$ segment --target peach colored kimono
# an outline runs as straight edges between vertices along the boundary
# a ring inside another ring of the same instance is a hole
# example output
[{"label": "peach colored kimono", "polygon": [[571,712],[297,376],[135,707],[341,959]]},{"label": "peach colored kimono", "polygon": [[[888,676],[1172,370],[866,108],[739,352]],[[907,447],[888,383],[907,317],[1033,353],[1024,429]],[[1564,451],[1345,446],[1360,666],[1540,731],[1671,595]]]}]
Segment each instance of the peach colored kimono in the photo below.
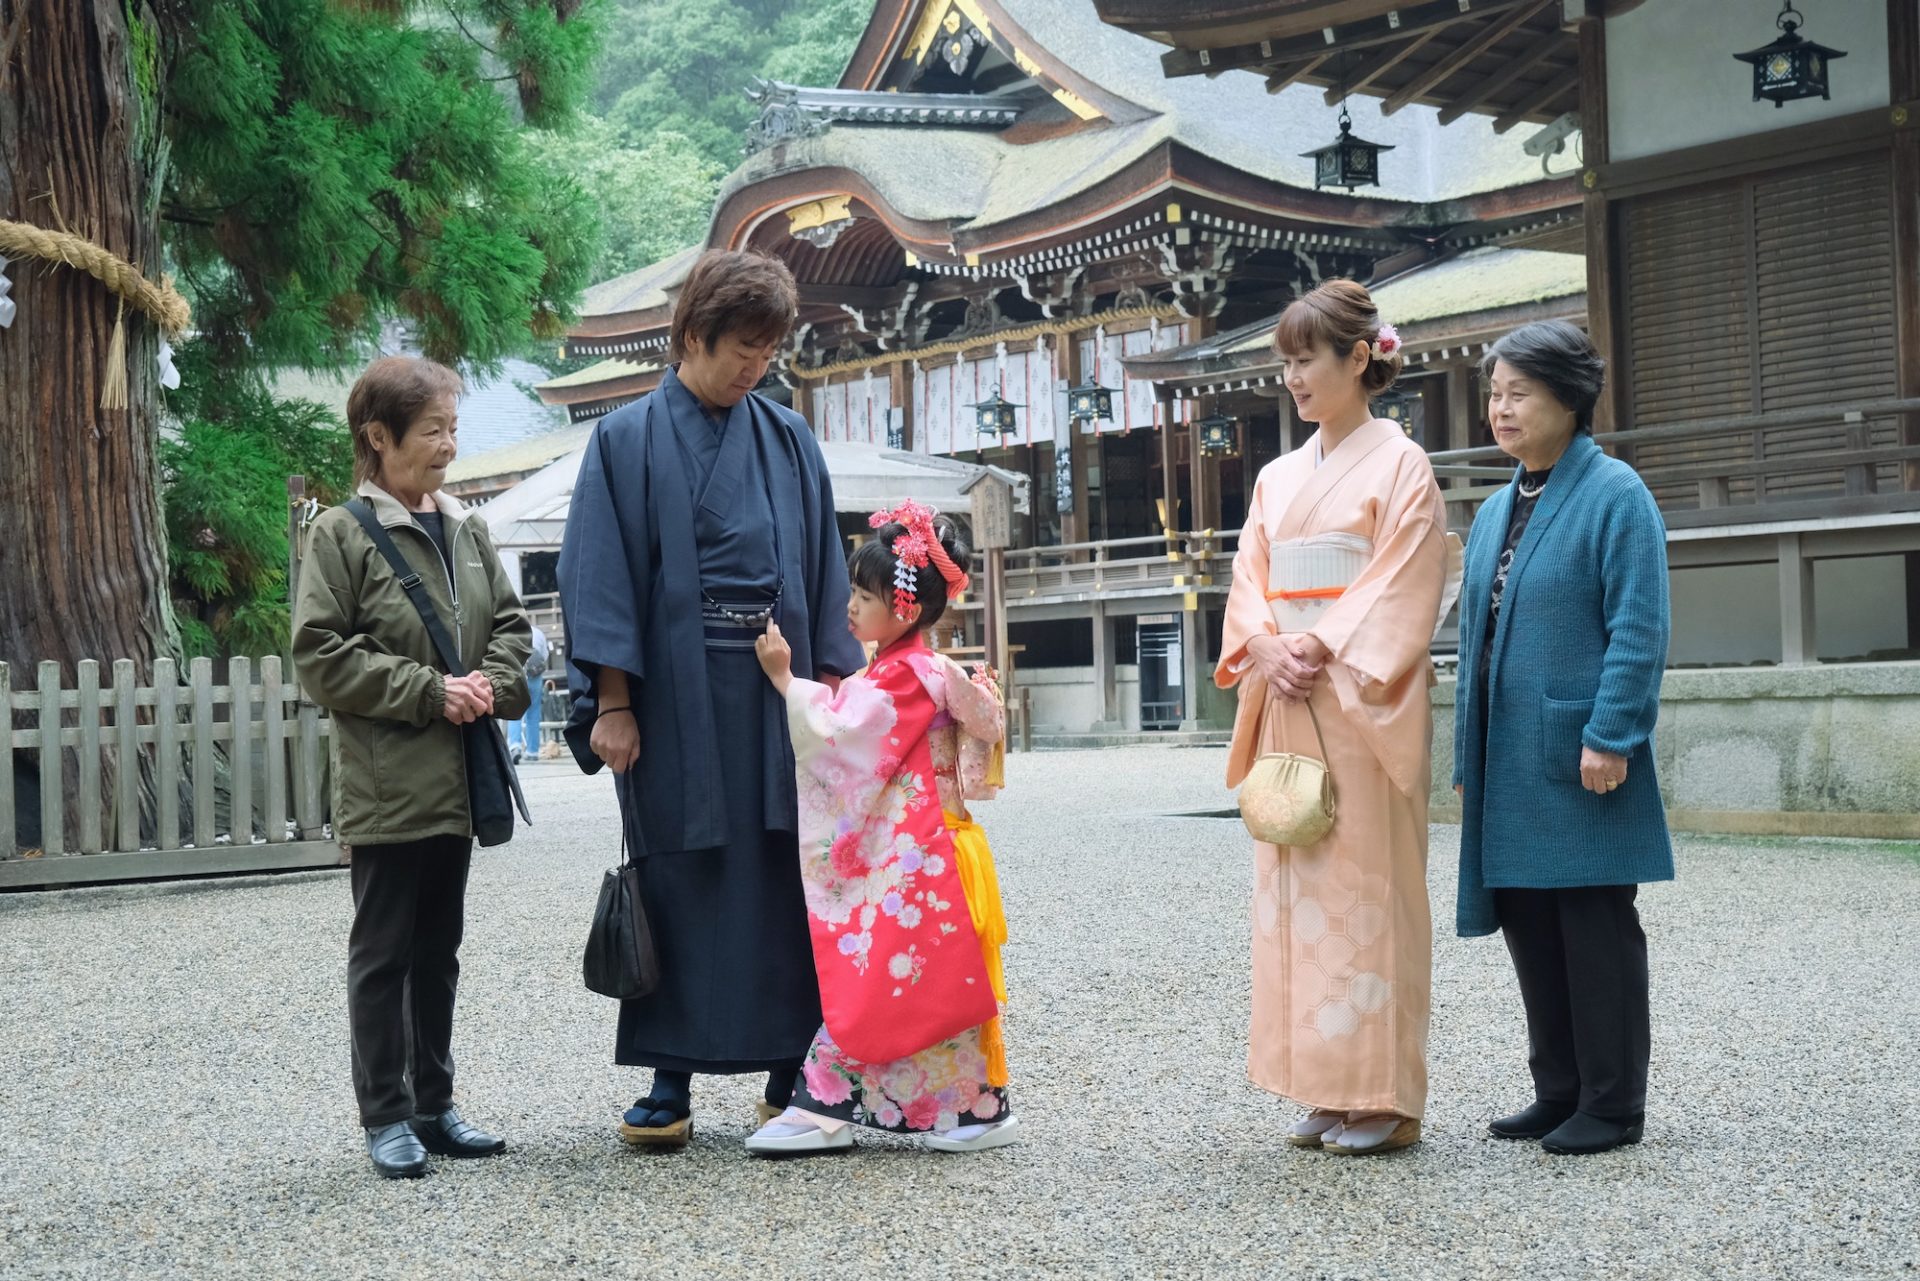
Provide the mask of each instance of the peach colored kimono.
[{"label": "peach colored kimono", "polygon": [[1216,684],[1240,689],[1227,781],[1236,787],[1262,751],[1321,754],[1306,707],[1273,699],[1245,649],[1250,637],[1277,631],[1268,598],[1271,544],[1328,533],[1356,535],[1371,542],[1371,556],[1341,594],[1315,602],[1318,621],[1308,628],[1332,653],[1312,696],[1335,786],[1338,817],[1329,835],[1312,847],[1288,849],[1257,842],[1249,1076],[1260,1087],[1315,1108],[1422,1116],[1427,1089],[1426,1053],[1430,1003],[1431,925],[1425,878],[1431,732],[1429,647],[1440,614],[1449,557],[1444,505],[1425,452],[1389,420],[1375,419],[1354,432],[1316,466],[1320,437],[1266,465],[1258,479],[1235,561]]}]

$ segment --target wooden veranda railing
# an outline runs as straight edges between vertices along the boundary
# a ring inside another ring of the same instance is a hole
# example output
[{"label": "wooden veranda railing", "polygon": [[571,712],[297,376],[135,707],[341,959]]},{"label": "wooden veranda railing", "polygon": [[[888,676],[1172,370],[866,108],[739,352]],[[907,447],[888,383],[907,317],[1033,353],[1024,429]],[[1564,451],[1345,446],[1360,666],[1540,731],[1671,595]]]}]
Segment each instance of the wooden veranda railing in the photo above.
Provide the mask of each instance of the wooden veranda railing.
[{"label": "wooden veranda railing", "polygon": [[[1595,441],[1632,462],[1656,497],[1671,528],[1920,510],[1920,443],[1909,443],[1901,423],[1920,415],[1920,398],[1888,398],[1773,411],[1597,434]],[[1458,525],[1469,523],[1473,510],[1511,475],[1512,460],[1494,446],[1431,454],[1437,475],[1486,482],[1446,490],[1451,519]]]},{"label": "wooden veranda railing", "polygon": [[[183,683],[172,659],[155,663],[152,684],[139,684],[131,660],[114,662],[111,685],[103,685],[98,661],[79,662],[73,687],[64,687],[59,663],[41,663],[33,686],[23,688],[7,665],[0,662],[0,706],[9,743],[9,768],[0,769],[0,886],[41,885],[339,864],[342,853],[327,836],[323,790],[329,719],[283,676],[281,658],[269,655],[256,666],[246,658],[232,659],[225,683],[215,683],[210,659],[194,659]],[[15,791],[16,773],[37,778],[38,843],[20,848],[15,838],[23,800]],[[153,803],[142,806],[142,778],[151,779]],[[66,823],[69,796],[76,821]]]},{"label": "wooden veranda railing", "polygon": [[[1051,602],[1177,593],[1190,590],[1227,589],[1239,529],[1188,532],[1007,550],[1005,578],[1008,601],[1012,609]],[[564,650],[564,627],[557,595],[551,593],[526,596],[522,602],[533,621],[545,631],[551,643]],[[978,556],[972,571],[976,588],[953,612],[961,617],[979,610],[985,570]]]},{"label": "wooden veranda railing", "polygon": [[1006,574],[1008,598],[1013,609],[1043,600],[1066,600],[1171,593],[1227,585],[1240,530],[1186,532],[1115,540],[1042,546],[1008,551]]}]

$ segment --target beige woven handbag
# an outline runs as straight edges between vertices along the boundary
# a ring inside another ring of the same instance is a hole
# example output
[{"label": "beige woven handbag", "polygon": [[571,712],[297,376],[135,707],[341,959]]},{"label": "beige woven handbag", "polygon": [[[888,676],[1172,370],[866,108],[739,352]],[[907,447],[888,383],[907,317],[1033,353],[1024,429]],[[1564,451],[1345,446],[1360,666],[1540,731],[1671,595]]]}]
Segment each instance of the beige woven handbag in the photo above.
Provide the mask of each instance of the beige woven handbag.
[{"label": "beige woven handbag", "polygon": [[1322,754],[1319,760],[1295,753],[1274,752],[1261,755],[1251,767],[1238,790],[1238,806],[1245,826],[1254,840],[1289,847],[1309,847],[1322,839],[1332,828],[1337,814],[1333,781],[1327,764],[1325,743],[1309,696],[1307,707]]}]

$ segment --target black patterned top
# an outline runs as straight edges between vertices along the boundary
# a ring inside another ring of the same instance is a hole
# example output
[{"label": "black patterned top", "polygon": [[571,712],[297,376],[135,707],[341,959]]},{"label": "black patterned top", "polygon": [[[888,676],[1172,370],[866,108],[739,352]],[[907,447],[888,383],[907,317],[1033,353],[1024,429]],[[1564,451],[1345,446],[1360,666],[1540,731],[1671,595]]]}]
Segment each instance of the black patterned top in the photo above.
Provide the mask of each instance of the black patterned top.
[{"label": "black patterned top", "polygon": [[1539,497],[1550,477],[1552,467],[1538,472],[1522,470],[1509,515],[1509,523],[1491,587],[1488,622],[1478,660],[1479,686],[1485,691],[1490,670],[1491,652],[1507,578],[1518,546],[1522,540]]}]

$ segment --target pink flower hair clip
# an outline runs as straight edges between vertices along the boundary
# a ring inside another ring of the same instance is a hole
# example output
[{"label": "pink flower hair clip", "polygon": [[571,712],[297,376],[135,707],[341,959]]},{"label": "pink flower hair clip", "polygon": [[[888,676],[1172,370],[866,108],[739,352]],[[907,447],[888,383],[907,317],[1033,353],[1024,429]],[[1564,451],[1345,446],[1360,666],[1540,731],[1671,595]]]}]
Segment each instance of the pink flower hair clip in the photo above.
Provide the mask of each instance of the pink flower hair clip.
[{"label": "pink flower hair clip", "polygon": [[917,603],[917,571],[931,564],[937,568],[947,585],[949,600],[965,591],[971,582],[967,573],[955,564],[942,545],[933,524],[933,510],[910,500],[895,509],[875,512],[869,518],[870,527],[877,530],[889,524],[903,525],[903,532],[895,537],[890,549],[895,557],[893,613],[896,618],[907,620],[911,608]]},{"label": "pink flower hair clip", "polygon": [[1381,323],[1377,336],[1370,346],[1371,355],[1376,359],[1383,359],[1399,350],[1402,344],[1396,329],[1391,324]]}]

